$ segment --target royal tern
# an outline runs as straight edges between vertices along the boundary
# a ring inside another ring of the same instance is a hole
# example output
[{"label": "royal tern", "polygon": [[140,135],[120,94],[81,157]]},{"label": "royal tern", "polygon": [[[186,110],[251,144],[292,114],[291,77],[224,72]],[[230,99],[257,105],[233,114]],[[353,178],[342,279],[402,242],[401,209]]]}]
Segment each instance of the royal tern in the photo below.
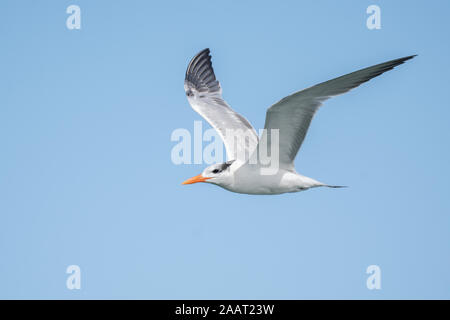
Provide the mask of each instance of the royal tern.
[{"label": "royal tern", "polygon": [[[221,87],[215,76],[212,66],[210,50],[205,48],[191,60],[187,68],[184,85],[187,98],[189,103],[218,133],[225,145],[228,161],[224,163],[214,164],[208,167],[200,174],[183,182],[183,184],[190,184],[198,182],[205,182],[215,184],[233,192],[248,194],[278,194],[290,192],[297,192],[316,187],[342,187],[325,184],[297,173],[294,167],[294,159],[304,139],[313,116],[325,100],[344,93],[377,76],[415,57],[415,55],[405,57],[378,64],[313,86],[283,98],[268,109],[266,115],[264,134],[259,138],[255,130],[245,118],[236,112],[223,100]],[[278,155],[276,171],[264,172],[268,165],[258,160],[254,162],[250,161],[251,157],[243,158],[239,155],[258,155],[259,149],[271,150],[275,135],[273,129],[277,130],[278,142],[276,148]],[[239,132],[245,139],[236,142],[234,137],[230,137],[229,132]]]}]

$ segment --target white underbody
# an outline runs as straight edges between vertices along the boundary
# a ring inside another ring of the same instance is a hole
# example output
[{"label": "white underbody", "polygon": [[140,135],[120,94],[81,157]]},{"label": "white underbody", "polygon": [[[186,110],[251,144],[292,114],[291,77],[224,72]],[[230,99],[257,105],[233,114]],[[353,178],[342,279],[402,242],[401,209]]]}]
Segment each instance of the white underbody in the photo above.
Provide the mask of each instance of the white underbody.
[{"label": "white underbody", "polygon": [[280,169],[274,174],[269,175],[261,173],[260,167],[246,164],[236,169],[232,166],[229,179],[224,183],[216,184],[228,190],[236,193],[251,194],[257,194],[261,195],[278,194],[296,192],[307,190],[307,189],[326,185],[308,177],[299,174],[290,170]]}]

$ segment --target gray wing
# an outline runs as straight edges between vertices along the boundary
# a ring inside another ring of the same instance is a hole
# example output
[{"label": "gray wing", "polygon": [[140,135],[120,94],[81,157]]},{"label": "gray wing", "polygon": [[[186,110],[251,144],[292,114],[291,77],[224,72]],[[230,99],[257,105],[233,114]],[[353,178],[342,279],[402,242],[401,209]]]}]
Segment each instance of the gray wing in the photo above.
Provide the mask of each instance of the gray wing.
[{"label": "gray wing", "polygon": [[293,94],[284,98],[270,107],[267,111],[265,125],[267,135],[263,135],[260,140],[260,144],[265,143],[268,150],[270,149],[271,133],[271,129],[279,129],[279,157],[280,168],[284,168],[290,170],[294,168],[293,162],[304,139],[312,119],[315,113],[325,100],[337,95],[343,94],[365,82],[397,66],[414,57],[415,55],[386,62],[351,73],[316,85]]},{"label": "gray wing", "polygon": [[234,111],[222,98],[222,90],[219,83],[216,79],[212,66],[210,53],[210,49],[204,49],[193,58],[189,64],[186,73],[184,86],[188,100],[193,109],[201,115],[218,133],[224,142],[227,153],[228,160],[232,160],[241,159],[245,161],[244,157],[249,157],[256,148],[258,141],[258,137],[255,130],[247,120],[242,116]]}]

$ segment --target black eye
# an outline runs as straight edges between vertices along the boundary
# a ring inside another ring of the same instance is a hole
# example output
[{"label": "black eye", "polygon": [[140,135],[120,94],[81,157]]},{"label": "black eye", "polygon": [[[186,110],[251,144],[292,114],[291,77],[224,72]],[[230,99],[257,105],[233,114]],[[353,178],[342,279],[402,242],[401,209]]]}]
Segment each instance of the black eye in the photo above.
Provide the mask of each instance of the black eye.
[{"label": "black eye", "polygon": [[189,89],[186,93],[186,94],[188,97],[192,97],[194,95],[192,91],[190,90]]},{"label": "black eye", "polygon": [[218,169],[214,169],[212,172],[212,173],[216,174],[220,171]]}]

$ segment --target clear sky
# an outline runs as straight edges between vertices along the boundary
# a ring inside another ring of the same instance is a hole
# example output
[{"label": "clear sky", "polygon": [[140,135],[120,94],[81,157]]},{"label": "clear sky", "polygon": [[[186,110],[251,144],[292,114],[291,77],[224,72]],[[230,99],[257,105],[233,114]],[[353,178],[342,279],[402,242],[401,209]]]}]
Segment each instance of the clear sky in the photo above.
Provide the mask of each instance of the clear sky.
[{"label": "clear sky", "polygon": [[[0,298],[165,298],[262,298],[267,299],[334,298],[450,298],[450,285],[449,116],[449,1],[209,1],[11,1],[0,2],[0,90]],[[309,86],[370,65],[413,54],[418,57],[342,96],[329,100],[316,116],[296,161],[296,168],[302,174],[330,184],[349,185],[349,189],[316,189],[299,193],[274,196],[254,196],[231,193],[210,184],[180,185],[183,180],[201,172],[206,165],[174,165],[171,160],[171,133],[178,128],[193,129],[194,121],[202,119],[188,106],[183,87],[185,69],[192,56],[207,46],[211,49],[215,71],[230,105],[249,119],[256,128],[263,128],[266,108],[286,95]],[[66,267],[77,264],[81,269],[81,290],[66,289]],[[381,30],[368,30],[366,8],[373,3],[381,7]],[[81,30],[68,30],[66,8],[73,3],[81,8]],[[381,290],[368,290],[366,269],[370,264],[381,267]]]}]

